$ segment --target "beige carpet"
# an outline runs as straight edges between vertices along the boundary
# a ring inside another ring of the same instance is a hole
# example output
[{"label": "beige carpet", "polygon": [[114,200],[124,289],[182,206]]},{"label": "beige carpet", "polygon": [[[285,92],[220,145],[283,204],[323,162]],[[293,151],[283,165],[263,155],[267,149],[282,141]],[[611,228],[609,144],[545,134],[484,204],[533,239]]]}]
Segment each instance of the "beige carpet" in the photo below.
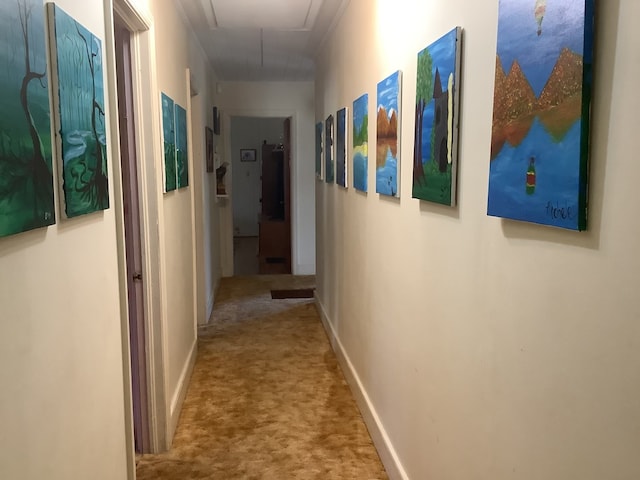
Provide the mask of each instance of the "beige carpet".
[{"label": "beige carpet", "polygon": [[387,477],[322,327],[312,299],[271,300],[270,289],[313,288],[314,277],[273,276],[223,278],[216,301],[212,323],[200,329],[198,357],[171,451],[163,454],[142,456],[138,461],[137,476],[139,480],[244,479],[284,480],[291,479],[320,479],[375,480]]}]

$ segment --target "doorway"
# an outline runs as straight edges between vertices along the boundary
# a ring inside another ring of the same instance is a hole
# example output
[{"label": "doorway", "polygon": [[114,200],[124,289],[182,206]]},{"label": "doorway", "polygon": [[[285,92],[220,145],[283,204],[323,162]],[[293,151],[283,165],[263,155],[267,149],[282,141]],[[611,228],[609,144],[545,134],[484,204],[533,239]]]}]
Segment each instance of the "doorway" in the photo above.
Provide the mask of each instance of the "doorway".
[{"label": "doorway", "polygon": [[[288,263],[288,274],[291,270],[291,260],[290,195],[290,155],[284,156],[285,145],[290,137],[290,120],[284,117],[265,117],[231,116],[230,121],[230,137],[232,172],[233,224],[233,245],[234,275],[238,276],[272,272],[266,272],[261,267],[266,257],[260,253],[265,253],[264,234],[272,225],[264,227],[264,207],[270,208],[274,202],[281,202],[284,209],[284,193],[286,189],[287,218],[288,227],[279,246],[285,247],[287,260],[283,262],[274,255],[269,255],[269,262],[278,262],[281,268]],[[279,186],[280,200],[276,200],[272,193],[265,199],[265,181],[269,191]],[[281,216],[284,222],[284,211]],[[261,238],[263,239],[261,252]]]},{"label": "doorway", "polygon": [[125,237],[125,252],[127,272],[127,291],[129,326],[132,393],[135,453],[147,453],[151,450],[148,417],[146,345],[142,251],[138,183],[138,165],[136,153],[136,137],[135,133],[132,70],[131,61],[131,33],[117,15],[114,20],[114,29],[119,128]]}]

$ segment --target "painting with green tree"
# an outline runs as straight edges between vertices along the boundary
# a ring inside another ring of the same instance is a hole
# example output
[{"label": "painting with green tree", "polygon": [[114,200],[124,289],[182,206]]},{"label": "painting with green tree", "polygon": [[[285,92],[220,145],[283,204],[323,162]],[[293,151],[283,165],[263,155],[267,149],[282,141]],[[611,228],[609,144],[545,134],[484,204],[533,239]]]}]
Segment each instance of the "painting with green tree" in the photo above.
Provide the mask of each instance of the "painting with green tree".
[{"label": "painting with green tree", "polygon": [[461,28],[457,27],[418,53],[414,145],[412,197],[451,206],[456,204],[458,123],[461,34]]},{"label": "painting with green tree", "polygon": [[35,0],[0,0],[0,87],[3,93],[0,97],[0,194],[0,237],[23,232],[55,223],[55,211],[54,206],[49,98],[47,79],[44,13],[42,2]]},{"label": "painting with green tree", "polygon": [[56,106],[56,128],[60,133],[63,187],[66,217],[73,217],[109,208],[109,196],[106,139],[106,116],[105,112],[102,47],[101,40],[75,20],[57,5],[48,2],[47,6],[51,38],[53,83],[58,95],[53,99]]}]

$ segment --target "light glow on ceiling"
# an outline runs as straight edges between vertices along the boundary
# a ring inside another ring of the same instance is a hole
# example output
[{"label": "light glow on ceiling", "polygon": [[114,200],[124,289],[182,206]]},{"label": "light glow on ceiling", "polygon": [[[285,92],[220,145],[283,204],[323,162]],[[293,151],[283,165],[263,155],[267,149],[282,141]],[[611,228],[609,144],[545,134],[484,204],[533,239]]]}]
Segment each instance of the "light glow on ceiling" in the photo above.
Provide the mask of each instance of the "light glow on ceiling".
[{"label": "light glow on ceiling", "polygon": [[[209,24],[214,28],[250,28],[280,30],[312,30],[321,2],[320,0],[203,0],[203,3],[209,3],[209,7],[203,5]],[[215,20],[215,26],[213,26],[208,15],[212,15]]]}]

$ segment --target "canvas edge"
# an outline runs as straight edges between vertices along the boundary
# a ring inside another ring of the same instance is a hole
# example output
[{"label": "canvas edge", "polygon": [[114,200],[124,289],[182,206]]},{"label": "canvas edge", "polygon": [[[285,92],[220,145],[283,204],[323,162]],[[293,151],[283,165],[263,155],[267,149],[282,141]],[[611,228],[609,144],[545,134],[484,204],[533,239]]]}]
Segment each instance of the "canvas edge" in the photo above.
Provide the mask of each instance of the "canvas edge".
[{"label": "canvas edge", "polygon": [[450,202],[449,206],[456,207],[457,203],[458,187],[457,189],[459,164],[459,134],[460,112],[461,82],[462,48],[463,50],[463,31],[462,27],[458,26],[454,28],[456,41],[455,52],[455,57],[453,95],[452,101],[453,107],[452,134],[451,145],[452,143],[451,189]]},{"label": "canvas edge", "polygon": [[591,112],[593,86],[595,31],[595,0],[585,0],[584,32],[583,49],[582,99],[581,112],[582,118],[580,148],[580,180],[578,204],[579,214],[577,225],[577,231],[586,231],[588,224],[588,202],[589,188],[590,148]]}]

